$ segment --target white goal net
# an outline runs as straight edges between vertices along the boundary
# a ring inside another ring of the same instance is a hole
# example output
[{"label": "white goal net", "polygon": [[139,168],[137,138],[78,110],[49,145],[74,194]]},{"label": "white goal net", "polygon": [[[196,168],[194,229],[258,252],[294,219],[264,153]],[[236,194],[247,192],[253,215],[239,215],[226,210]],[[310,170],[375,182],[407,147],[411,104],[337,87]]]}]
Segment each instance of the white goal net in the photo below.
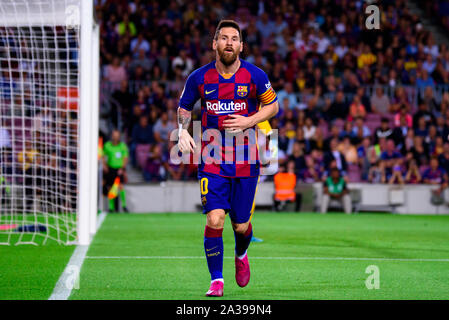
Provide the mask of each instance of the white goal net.
[{"label": "white goal net", "polygon": [[[85,242],[89,239],[80,239],[83,228],[90,232],[89,221],[93,223],[94,219],[87,216],[96,214],[93,197],[97,196],[95,179],[86,180],[95,175],[90,172],[97,169],[92,162],[96,160],[96,137],[94,117],[99,105],[95,101],[95,90],[85,91],[86,85],[82,86],[83,71],[90,63],[91,71],[95,73],[92,43],[89,43],[90,54],[83,56],[81,43],[85,45],[96,38],[91,35],[82,42],[82,30],[80,20],[81,0],[1,0],[0,5],[0,244],[41,244],[50,239],[64,244]],[[92,185],[94,196],[86,192],[83,201],[79,186]],[[95,27],[92,21],[88,31],[92,34]],[[88,87],[95,88],[94,81]]]}]

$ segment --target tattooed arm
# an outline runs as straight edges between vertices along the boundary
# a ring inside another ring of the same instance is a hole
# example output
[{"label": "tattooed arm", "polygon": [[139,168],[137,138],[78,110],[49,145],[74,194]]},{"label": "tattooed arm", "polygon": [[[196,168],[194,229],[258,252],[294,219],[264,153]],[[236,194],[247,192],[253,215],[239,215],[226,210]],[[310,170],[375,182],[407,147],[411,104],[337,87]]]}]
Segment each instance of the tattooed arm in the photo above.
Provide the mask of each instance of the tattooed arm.
[{"label": "tattooed arm", "polygon": [[178,114],[178,125],[184,129],[188,130],[190,124],[191,118],[191,111],[178,107],[177,116]]},{"label": "tattooed arm", "polygon": [[188,130],[191,120],[191,111],[186,110],[182,108],[178,107],[177,116],[178,114],[178,128],[179,126],[178,133],[178,146],[181,152],[194,152],[196,145],[193,139],[188,132]]}]

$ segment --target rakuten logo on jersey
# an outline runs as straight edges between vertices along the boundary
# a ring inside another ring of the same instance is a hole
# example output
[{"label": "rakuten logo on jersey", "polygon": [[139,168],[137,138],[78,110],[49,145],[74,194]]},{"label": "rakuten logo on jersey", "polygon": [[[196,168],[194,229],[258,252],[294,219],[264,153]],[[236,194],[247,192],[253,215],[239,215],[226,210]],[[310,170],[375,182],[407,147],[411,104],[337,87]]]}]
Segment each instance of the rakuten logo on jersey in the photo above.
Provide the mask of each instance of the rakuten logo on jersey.
[{"label": "rakuten logo on jersey", "polygon": [[206,106],[207,110],[209,113],[220,114],[224,114],[241,111],[247,109],[247,104],[245,101],[239,102],[229,101],[231,102],[225,102],[215,101],[217,102],[206,101]]}]

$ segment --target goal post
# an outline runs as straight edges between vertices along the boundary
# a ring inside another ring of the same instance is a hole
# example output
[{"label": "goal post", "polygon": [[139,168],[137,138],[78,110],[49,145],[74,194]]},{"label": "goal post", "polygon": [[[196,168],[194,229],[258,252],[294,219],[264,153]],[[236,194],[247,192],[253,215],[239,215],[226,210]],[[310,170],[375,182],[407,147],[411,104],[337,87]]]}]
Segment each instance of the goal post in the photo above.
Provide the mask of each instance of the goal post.
[{"label": "goal post", "polygon": [[94,108],[88,108],[93,102],[94,69],[92,69],[94,60],[93,56],[94,36],[93,1],[87,0],[83,0],[80,4],[80,77],[80,93],[81,105],[88,107],[80,109],[80,150],[80,172],[87,172],[79,175],[79,202],[77,231],[79,244],[84,245],[89,244],[91,237],[91,233],[96,227],[96,206],[94,206],[97,200],[97,184],[92,184],[92,180],[97,179],[97,174],[94,170],[94,165],[97,161],[98,123],[98,105],[96,109],[97,130],[95,136],[93,130],[94,126],[93,122]]},{"label": "goal post", "polygon": [[91,132],[90,145],[91,149],[90,154],[91,158],[89,163],[92,165],[91,170],[91,177],[88,178],[96,181],[91,188],[96,188],[90,194],[90,204],[89,215],[90,219],[89,223],[91,236],[95,234],[97,229],[97,213],[99,210],[99,202],[102,198],[101,192],[99,192],[99,184],[101,187],[101,181],[98,175],[98,170],[102,168],[98,166],[98,151],[99,129],[99,105],[100,97],[99,93],[100,89],[100,72],[99,68],[100,62],[99,56],[100,48],[100,26],[93,20],[92,37],[92,46],[90,55],[92,60],[91,65],[92,87],[91,100],[91,104],[93,107],[91,110]]},{"label": "goal post", "polygon": [[1,0],[0,5],[0,244],[39,244],[51,239],[64,244],[89,244],[96,229],[98,194],[98,156],[99,60],[99,27],[94,20],[94,5],[92,0]]}]

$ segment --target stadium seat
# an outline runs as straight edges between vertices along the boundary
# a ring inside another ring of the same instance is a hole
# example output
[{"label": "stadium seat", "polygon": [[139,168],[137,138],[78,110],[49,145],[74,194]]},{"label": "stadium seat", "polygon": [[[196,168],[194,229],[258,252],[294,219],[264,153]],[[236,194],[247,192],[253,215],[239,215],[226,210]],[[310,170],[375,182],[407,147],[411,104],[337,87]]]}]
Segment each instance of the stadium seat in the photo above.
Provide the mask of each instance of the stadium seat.
[{"label": "stadium seat", "polygon": [[429,167],[428,165],[421,165],[419,168],[420,174],[423,175],[424,173]]},{"label": "stadium seat", "polygon": [[381,115],[372,113],[368,113],[366,116],[366,122],[379,122],[380,124],[381,120]]},{"label": "stadium seat", "polygon": [[348,164],[348,176],[349,182],[360,182],[361,180],[361,171],[358,165],[354,164]]},{"label": "stadium seat", "polygon": [[151,145],[149,144],[138,144],[136,147],[136,157],[137,163],[140,168],[143,168],[148,160],[150,148]]},{"label": "stadium seat", "polygon": [[367,121],[365,124],[369,129],[372,134],[373,134],[378,127],[380,127],[381,122],[376,120],[369,120],[371,121]]},{"label": "stadium seat", "polygon": [[345,121],[341,119],[337,118],[337,120],[336,118],[333,124],[334,125],[337,127],[338,127],[339,131],[342,131],[344,127]]},{"label": "stadium seat", "polygon": [[394,186],[389,189],[389,203],[391,207],[391,211],[392,213],[396,213],[396,208],[405,204],[405,193],[402,187]]},{"label": "stadium seat", "polygon": [[322,131],[324,137],[327,137],[328,135],[328,127],[327,123],[321,123],[319,126],[319,127]]}]

